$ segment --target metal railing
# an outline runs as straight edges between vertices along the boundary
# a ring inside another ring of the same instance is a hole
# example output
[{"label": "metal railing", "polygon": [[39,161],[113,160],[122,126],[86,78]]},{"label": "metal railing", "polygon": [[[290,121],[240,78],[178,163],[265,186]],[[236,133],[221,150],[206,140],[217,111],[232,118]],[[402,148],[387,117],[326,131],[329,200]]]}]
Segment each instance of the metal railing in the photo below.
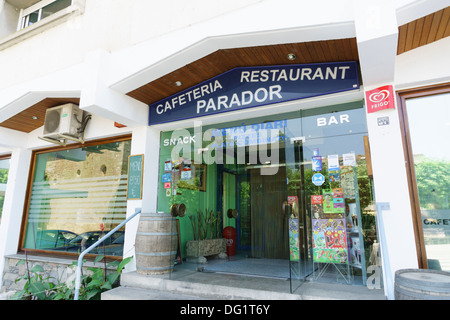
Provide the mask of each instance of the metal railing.
[{"label": "metal railing", "polygon": [[124,225],[136,216],[142,212],[141,208],[137,208],[139,209],[135,209],[135,213],[133,214],[108,233],[88,248],[81,253],[78,259],[76,274],[75,287],[74,300],[78,300],[80,287],[81,285],[81,272],[83,260],[84,256],[104,241]]}]

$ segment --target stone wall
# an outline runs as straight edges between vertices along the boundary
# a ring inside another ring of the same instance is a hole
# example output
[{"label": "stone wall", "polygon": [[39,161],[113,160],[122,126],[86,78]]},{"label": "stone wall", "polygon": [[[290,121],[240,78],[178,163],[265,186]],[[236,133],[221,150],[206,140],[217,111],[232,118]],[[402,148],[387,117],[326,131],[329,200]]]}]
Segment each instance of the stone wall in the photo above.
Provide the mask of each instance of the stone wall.
[{"label": "stone wall", "polygon": [[[64,259],[47,257],[31,256],[28,255],[27,259],[28,263],[28,269],[32,269],[36,265],[40,265],[44,270],[44,277],[50,277],[54,279],[54,283],[60,282],[61,283],[75,281],[76,267],[69,267],[76,259]],[[15,283],[16,279],[25,275],[27,271],[27,266],[25,263],[18,266],[16,265],[21,259],[25,260],[25,255],[17,255],[7,256],[5,259],[5,267],[3,277],[3,281],[1,285],[0,296],[0,300],[4,300],[8,299],[17,291],[22,289],[26,280],[21,280]],[[105,263],[99,262],[95,263],[87,261],[82,268],[83,274],[90,274],[88,268],[93,267],[103,268]]]}]

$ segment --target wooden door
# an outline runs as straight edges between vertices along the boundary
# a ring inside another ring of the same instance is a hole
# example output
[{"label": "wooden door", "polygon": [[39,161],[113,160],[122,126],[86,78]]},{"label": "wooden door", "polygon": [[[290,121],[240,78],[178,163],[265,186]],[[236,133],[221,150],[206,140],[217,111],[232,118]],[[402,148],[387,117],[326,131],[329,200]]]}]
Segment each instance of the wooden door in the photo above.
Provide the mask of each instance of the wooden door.
[{"label": "wooden door", "polygon": [[288,231],[287,220],[282,211],[282,203],[287,198],[286,179],[286,174],[284,168],[280,168],[275,175],[262,176],[259,169],[252,169],[250,172],[251,196],[251,256],[257,258],[285,259],[289,256],[288,237]]}]

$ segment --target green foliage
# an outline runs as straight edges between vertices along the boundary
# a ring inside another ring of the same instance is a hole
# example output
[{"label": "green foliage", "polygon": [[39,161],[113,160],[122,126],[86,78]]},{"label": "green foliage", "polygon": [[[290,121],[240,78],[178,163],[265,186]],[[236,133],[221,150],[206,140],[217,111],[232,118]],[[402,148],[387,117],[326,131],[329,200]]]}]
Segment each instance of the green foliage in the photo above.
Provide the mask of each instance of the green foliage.
[{"label": "green foliage", "polygon": [[450,161],[441,161],[424,158],[415,161],[415,169],[417,185],[419,196],[420,207],[423,209],[449,209],[449,201],[448,196],[450,193],[450,181],[448,178],[450,175]]},{"label": "green foliage", "polygon": [[8,175],[9,170],[7,169],[0,169],[0,183],[5,184],[7,183]]},{"label": "green foliage", "polygon": [[220,230],[218,230],[218,226],[221,226],[221,214],[212,210],[205,209],[205,211],[197,210],[197,213],[188,216],[191,222],[192,228],[193,230],[194,240],[202,240],[216,238],[220,237]]},{"label": "green foliage", "polygon": [[[128,257],[120,262],[114,261],[108,263],[107,267],[115,267],[116,271],[106,275],[103,270],[104,269],[92,267],[87,269],[93,273],[89,275],[83,275],[81,278],[81,286],[79,294],[79,300],[99,300],[102,292],[106,291],[118,286],[119,282],[120,275],[125,265],[131,261],[132,257]],[[95,263],[101,260],[105,257],[101,256],[96,256]]]},{"label": "green foliage", "polygon": [[[27,273],[22,277],[17,278],[15,281],[16,283],[22,280],[26,280],[23,289],[15,293],[11,300],[22,300],[26,299],[37,300],[51,300],[52,293],[51,293],[55,286],[54,282],[50,281],[51,277],[44,277],[44,271],[42,267],[38,265],[36,265],[29,270],[27,264]],[[26,263],[26,261],[22,259],[17,264],[17,266]]]},{"label": "green foliage", "polygon": [[[52,277],[45,277],[43,268],[37,264],[29,270],[27,264],[27,273],[22,277],[16,278],[16,283],[24,279],[25,281],[23,289],[15,293],[11,300],[22,300],[26,299],[35,300],[72,300],[74,297],[74,281],[67,281],[64,283],[59,280]],[[114,267],[115,271],[105,276],[104,269],[93,267],[89,268],[90,274],[81,276],[81,285],[79,295],[79,300],[99,300],[102,292],[106,291],[118,286],[120,275],[125,265],[131,261],[132,257],[128,257],[120,262],[116,261],[111,262],[105,267]],[[97,256],[94,262],[95,263],[105,258],[102,256]],[[16,265],[26,264],[26,260],[21,259]],[[74,261],[70,267],[75,269],[78,263]]]}]

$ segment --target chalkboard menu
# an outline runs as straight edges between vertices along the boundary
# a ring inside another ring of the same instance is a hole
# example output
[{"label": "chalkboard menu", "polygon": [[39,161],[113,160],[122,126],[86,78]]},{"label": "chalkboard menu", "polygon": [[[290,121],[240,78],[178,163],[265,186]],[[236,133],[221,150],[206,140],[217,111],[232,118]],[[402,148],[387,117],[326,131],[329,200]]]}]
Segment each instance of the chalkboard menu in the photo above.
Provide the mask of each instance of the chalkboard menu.
[{"label": "chalkboard menu", "polygon": [[127,196],[127,200],[135,200],[142,199],[142,188],[143,166],[143,161],[144,155],[143,154],[139,155],[133,155],[129,156],[128,163],[128,173]]}]

